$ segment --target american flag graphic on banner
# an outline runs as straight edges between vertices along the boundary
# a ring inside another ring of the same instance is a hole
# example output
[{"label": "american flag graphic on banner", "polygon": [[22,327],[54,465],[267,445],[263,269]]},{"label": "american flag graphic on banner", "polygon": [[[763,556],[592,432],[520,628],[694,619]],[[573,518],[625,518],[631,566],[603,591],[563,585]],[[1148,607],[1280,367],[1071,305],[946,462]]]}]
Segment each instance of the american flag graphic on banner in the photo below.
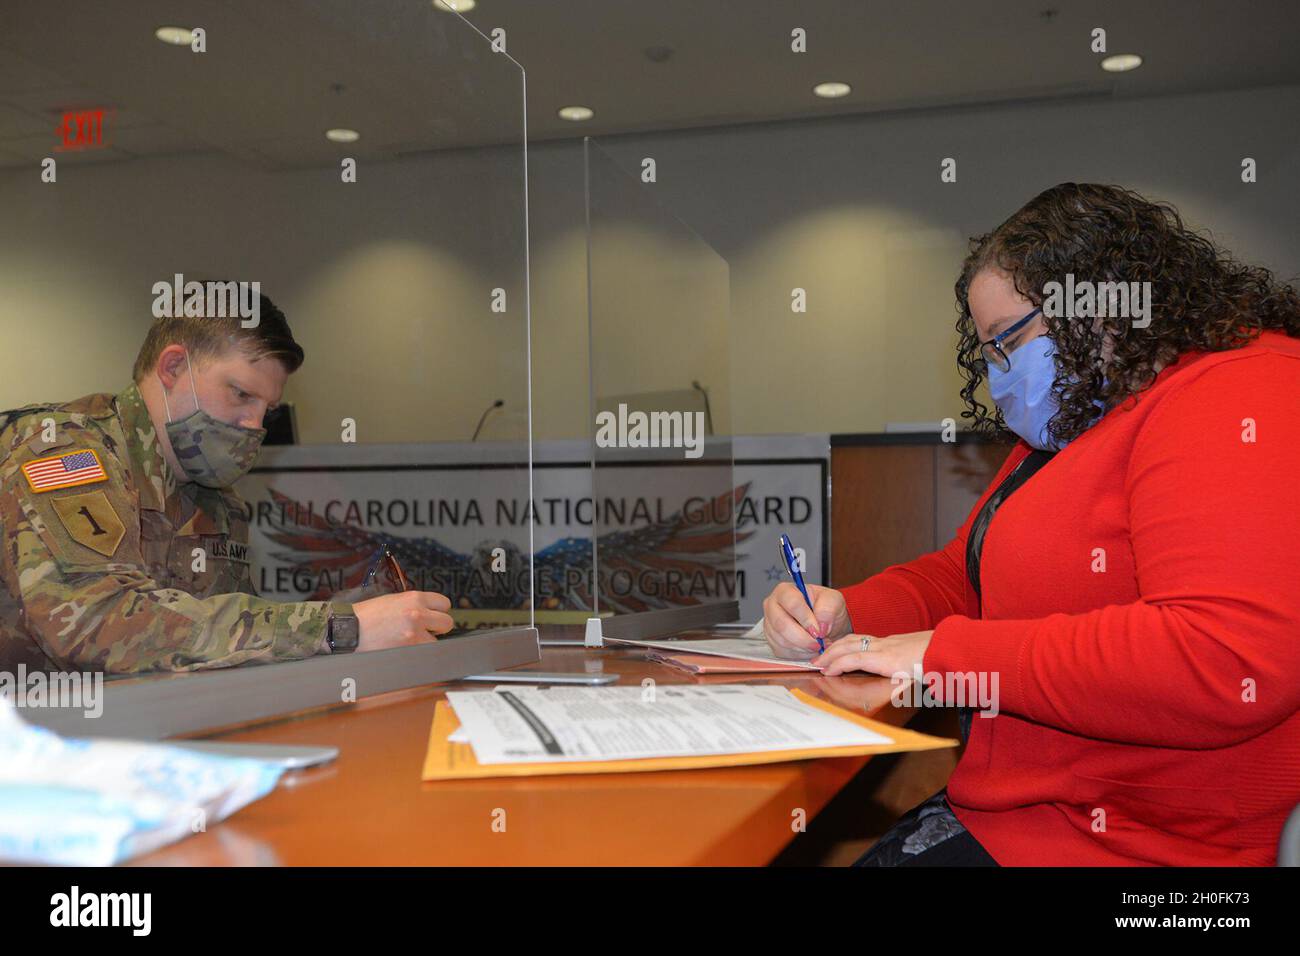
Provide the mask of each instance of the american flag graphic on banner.
[{"label": "american flag graphic on banner", "polygon": [[36,460],[23,465],[22,470],[33,492],[40,492],[103,481],[107,477],[94,450],[84,450]]}]

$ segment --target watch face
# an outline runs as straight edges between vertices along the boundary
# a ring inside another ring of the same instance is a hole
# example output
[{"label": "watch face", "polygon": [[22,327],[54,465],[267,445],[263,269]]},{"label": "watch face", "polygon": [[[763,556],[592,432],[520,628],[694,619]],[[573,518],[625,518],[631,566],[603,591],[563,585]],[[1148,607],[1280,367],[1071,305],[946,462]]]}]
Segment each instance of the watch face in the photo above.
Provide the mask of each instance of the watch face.
[{"label": "watch face", "polygon": [[335,651],[347,651],[355,649],[359,642],[359,622],[355,615],[347,614],[335,614],[330,619],[330,643]]}]

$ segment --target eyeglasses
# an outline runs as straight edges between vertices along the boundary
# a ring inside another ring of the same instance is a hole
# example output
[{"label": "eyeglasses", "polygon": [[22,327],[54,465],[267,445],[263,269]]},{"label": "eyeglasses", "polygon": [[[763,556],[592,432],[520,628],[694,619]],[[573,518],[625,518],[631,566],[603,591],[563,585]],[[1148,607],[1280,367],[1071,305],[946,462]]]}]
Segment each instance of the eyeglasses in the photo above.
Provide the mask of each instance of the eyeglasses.
[{"label": "eyeglasses", "polygon": [[398,563],[389,545],[383,544],[377,551],[363,580],[362,587],[368,587],[378,575],[382,573],[393,591],[404,591],[411,590],[410,582]]},{"label": "eyeglasses", "polygon": [[1010,370],[1010,360],[1007,352],[1003,350],[1001,343],[1009,337],[1023,328],[1043,310],[1040,305],[1025,316],[987,342],[980,343],[981,354],[986,363],[1004,372]]}]

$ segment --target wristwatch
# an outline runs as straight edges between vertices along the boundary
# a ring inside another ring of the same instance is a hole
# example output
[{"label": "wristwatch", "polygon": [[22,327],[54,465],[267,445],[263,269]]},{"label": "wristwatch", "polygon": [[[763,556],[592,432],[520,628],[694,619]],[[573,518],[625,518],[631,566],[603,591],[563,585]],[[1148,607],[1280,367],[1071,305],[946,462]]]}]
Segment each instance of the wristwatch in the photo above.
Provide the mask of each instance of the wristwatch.
[{"label": "wristwatch", "polygon": [[326,635],[326,641],[333,654],[350,653],[355,651],[359,643],[359,621],[355,614],[346,612],[331,611],[327,620]]}]

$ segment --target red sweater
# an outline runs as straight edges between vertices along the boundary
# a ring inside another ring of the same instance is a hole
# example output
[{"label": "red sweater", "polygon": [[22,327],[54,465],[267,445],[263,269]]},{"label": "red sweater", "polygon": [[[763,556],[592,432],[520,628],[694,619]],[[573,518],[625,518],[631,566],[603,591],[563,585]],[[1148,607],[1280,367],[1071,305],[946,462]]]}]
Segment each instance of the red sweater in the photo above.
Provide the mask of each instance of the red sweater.
[{"label": "red sweater", "polygon": [[[1069,445],[1004,502],[986,532],[981,566],[982,609],[966,577],[965,544],[976,508],[948,546],[843,590],[855,633],[883,635],[935,629],[924,662],[925,672],[997,672],[1000,714],[974,717],[969,743],[948,785],[955,814],[996,860],[1003,865],[1271,865],[1285,818],[1300,799],[1300,342],[1268,332],[1249,346],[1229,352],[1188,354],[1162,372],[1149,390],[1111,412]],[[1011,452],[985,498],[1030,450],[1022,441]]]}]

